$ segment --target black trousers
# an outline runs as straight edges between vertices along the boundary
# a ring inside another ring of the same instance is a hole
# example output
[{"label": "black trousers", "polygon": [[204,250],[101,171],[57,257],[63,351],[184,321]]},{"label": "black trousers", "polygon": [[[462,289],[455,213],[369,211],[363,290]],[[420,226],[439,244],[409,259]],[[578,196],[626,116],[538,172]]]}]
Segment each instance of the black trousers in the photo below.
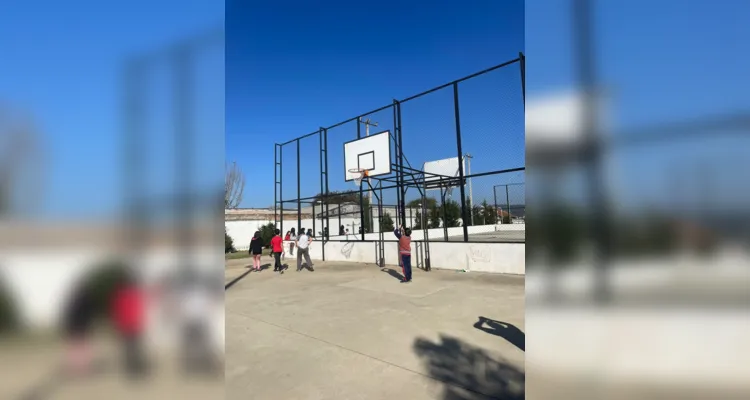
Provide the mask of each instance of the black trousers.
[{"label": "black trousers", "polygon": [[275,271],[279,271],[283,268],[280,260],[281,254],[280,252],[274,252],[275,263],[274,270]]}]

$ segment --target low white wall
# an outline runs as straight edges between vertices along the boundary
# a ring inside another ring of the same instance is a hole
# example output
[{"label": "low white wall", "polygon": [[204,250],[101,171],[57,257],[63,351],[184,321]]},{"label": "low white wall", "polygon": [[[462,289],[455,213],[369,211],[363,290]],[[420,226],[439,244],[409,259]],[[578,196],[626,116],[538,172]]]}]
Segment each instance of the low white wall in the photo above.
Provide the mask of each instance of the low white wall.
[{"label": "low white wall", "polygon": [[[437,269],[458,270],[465,269],[471,271],[525,275],[525,243],[474,243],[452,242],[430,242],[431,267]],[[309,249],[312,260],[322,260],[323,245],[325,247],[325,260],[330,261],[347,261],[361,263],[377,263],[377,242],[363,242],[359,241],[339,242],[330,241],[324,245],[320,242],[314,242]],[[384,242],[384,255],[387,265],[398,266],[397,242]],[[417,247],[422,244],[412,243],[412,266],[417,267]]]}]

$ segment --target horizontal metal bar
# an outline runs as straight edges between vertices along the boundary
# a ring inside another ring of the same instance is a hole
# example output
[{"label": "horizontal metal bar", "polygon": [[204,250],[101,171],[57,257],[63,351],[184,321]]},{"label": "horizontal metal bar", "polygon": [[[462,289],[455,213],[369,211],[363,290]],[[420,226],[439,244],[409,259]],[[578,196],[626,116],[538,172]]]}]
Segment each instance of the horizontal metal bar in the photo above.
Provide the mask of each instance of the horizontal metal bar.
[{"label": "horizontal metal bar", "polygon": [[470,175],[465,176],[464,179],[480,177],[484,176],[501,174],[506,173],[514,172],[525,171],[525,167],[519,167],[517,168],[507,169],[503,170],[499,170],[481,173]]},{"label": "horizontal metal bar", "polygon": [[520,61],[520,58],[517,58],[495,66],[467,76],[434,88],[423,92],[400,101],[402,103],[409,101],[422,96],[445,88],[469,79],[492,71],[512,64]]},{"label": "horizontal metal bar", "polygon": [[[520,61],[521,57],[514,59],[458,79],[445,84],[409,97],[403,100],[396,100],[397,103],[402,103],[436,91],[469,79],[492,71],[512,64]],[[391,103],[368,112],[332,125],[324,129],[329,130],[353,121],[357,121],[361,118],[384,110],[394,106],[393,101]],[[282,146],[290,143],[296,140],[305,138],[320,132],[318,131],[290,140],[282,144]]]},{"label": "horizontal metal bar", "polygon": [[296,138],[283,143],[279,146],[283,146],[291,143],[300,140],[310,137],[314,135],[319,134],[319,131],[316,131]]}]

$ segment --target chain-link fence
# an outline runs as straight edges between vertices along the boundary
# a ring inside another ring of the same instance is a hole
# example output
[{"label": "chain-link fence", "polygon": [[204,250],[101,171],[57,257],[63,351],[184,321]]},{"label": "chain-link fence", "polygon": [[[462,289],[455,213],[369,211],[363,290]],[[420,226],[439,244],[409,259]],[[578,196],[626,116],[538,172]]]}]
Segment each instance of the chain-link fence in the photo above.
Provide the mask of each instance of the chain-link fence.
[{"label": "chain-link fence", "polygon": [[[520,52],[518,58],[390,104],[275,146],[275,223],[281,231],[305,229],[330,241],[396,241],[392,231],[401,225],[412,229],[414,241],[499,242],[525,242],[525,155],[524,112],[525,58]],[[388,131],[390,164],[387,173],[364,180],[358,188],[346,179],[344,143],[366,138]],[[287,216],[296,212],[296,221],[290,221]]]}]

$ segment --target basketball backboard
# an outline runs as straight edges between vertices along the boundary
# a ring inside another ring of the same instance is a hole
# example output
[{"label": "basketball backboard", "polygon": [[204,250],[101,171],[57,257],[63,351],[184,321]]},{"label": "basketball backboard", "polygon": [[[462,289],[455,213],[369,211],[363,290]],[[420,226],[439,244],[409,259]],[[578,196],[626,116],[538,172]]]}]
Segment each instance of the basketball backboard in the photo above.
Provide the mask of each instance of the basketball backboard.
[{"label": "basketball backboard", "polygon": [[389,130],[375,134],[348,142],[344,143],[345,181],[353,181],[359,175],[351,170],[363,169],[367,170],[370,177],[382,175],[386,175],[391,173],[390,134]]},{"label": "basketball backboard", "polygon": [[[445,159],[427,162],[423,166],[425,181],[428,185],[433,184],[428,187],[428,190],[436,190],[440,189],[440,185],[437,185],[440,180],[446,177],[453,178],[459,177],[459,164],[458,157],[454,157]],[[455,186],[455,179],[452,184],[454,185],[442,186],[447,188]]]}]

